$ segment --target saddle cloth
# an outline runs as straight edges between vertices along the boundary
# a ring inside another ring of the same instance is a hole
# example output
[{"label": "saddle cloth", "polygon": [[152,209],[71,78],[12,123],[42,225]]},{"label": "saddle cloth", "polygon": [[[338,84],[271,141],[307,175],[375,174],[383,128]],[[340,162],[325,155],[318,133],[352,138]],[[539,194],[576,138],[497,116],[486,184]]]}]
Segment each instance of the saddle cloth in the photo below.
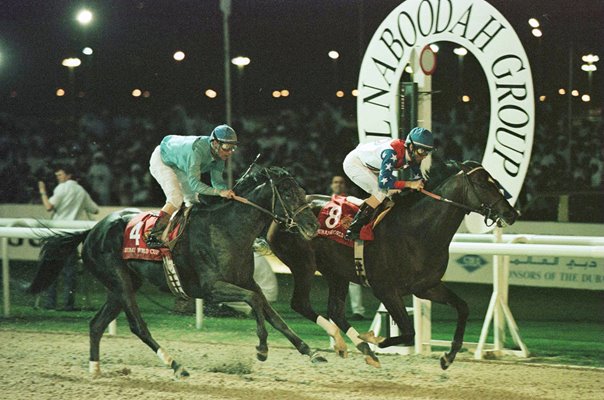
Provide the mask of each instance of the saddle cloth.
[{"label": "saddle cloth", "polygon": [[[353,241],[344,238],[346,232],[359,208],[357,205],[347,200],[347,196],[333,195],[329,202],[319,211],[318,220],[320,227],[318,230],[318,236],[327,238],[348,246],[353,248]],[[360,235],[360,239],[364,241],[370,241],[374,239],[373,229],[381,221],[394,205],[394,202],[384,202],[382,206],[377,209],[371,221],[361,229]]]},{"label": "saddle cloth", "polygon": [[169,289],[175,295],[185,299],[189,299],[182,286],[177,267],[173,262],[171,250],[182,232],[188,218],[188,209],[181,208],[173,218],[162,236],[167,242],[168,247],[164,247],[157,249],[151,249],[147,247],[144,238],[146,238],[149,230],[153,227],[158,217],[156,213],[152,212],[147,212],[136,215],[127,225],[124,231],[124,236],[122,252],[122,258],[126,260],[139,260],[163,262],[164,272]]},{"label": "saddle cloth", "polygon": [[[168,248],[152,249],[148,248],[145,242],[148,232],[154,225],[158,217],[155,212],[144,212],[134,217],[127,225],[124,231],[124,236],[122,252],[122,258],[126,260],[137,259],[135,260],[158,261],[162,261],[162,254],[171,252]],[[168,232],[168,240],[174,240],[178,235],[181,224],[179,224]]]}]

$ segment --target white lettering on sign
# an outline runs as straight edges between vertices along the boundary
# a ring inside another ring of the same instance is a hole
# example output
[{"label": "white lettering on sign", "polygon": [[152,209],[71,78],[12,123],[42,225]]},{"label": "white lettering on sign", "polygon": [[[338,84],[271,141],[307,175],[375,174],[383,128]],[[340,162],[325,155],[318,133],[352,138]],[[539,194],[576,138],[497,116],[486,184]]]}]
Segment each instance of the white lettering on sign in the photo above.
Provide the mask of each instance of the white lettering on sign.
[{"label": "white lettering on sign", "polygon": [[[358,132],[360,143],[387,137],[398,137],[399,123],[397,116],[399,81],[414,49],[418,53],[427,45],[440,41],[452,42],[464,47],[476,57],[485,73],[490,95],[490,121],[487,141],[482,164],[503,186],[511,195],[510,203],[514,204],[521,190],[529,163],[533,141],[535,118],[534,94],[532,76],[528,58],[521,42],[511,25],[491,4],[483,0],[407,0],[394,9],[381,24],[368,45],[359,73],[357,106]],[[476,232],[485,232],[489,230],[482,221],[482,216],[471,214],[465,221],[468,228]],[[434,132],[437,137],[445,132]]]}]

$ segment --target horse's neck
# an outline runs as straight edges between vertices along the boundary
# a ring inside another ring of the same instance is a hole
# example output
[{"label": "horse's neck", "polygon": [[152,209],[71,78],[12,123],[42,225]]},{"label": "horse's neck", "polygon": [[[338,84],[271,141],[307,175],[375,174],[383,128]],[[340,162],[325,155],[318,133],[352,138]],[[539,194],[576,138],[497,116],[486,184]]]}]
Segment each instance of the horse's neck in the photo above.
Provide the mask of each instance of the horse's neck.
[{"label": "horse's neck", "polygon": [[[418,201],[409,208],[400,210],[396,222],[402,226],[409,226],[411,232],[415,232],[422,236],[424,242],[436,246],[440,244],[449,244],[462,221],[465,214],[462,209],[447,203],[430,198],[426,196]],[[463,194],[461,188],[454,190],[445,190],[453,186],[445,183],[442,188],[447,193],[446,197],[456,201],[462,202]],[[411,216],[421,216],[421,218],[413,217]]]}]

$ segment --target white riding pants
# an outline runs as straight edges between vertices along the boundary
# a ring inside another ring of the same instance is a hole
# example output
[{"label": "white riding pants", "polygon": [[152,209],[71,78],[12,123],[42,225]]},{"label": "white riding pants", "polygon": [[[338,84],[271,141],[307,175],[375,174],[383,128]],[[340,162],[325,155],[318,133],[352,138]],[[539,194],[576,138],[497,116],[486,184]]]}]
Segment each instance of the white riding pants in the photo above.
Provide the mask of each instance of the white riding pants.
[{"label": "white riding pants", "polygon": [[387,197],[387,190],[379,188],[378,181],[378,171],[375,172],[368,168],[355,153],[354,149],[346,157],[343,162],[343,169],[347,176],[357,185],[362,188],[362,189],[376,198],[381,202]]},{"label": "white riding pants", "polygon": [[174,169],[164,163],[161,157],[160,147],[158,145],[153,152],[150,159],[150,165],[149,169],[151,174],[157,181],[160,185],[166,197],[166,202],[170,203],[177,209],[179,209],[184,199],[186,206],[190,206],[194,203],[198,202],[197,194],[193,191],[188,183],[186,175],[182,171]]}]

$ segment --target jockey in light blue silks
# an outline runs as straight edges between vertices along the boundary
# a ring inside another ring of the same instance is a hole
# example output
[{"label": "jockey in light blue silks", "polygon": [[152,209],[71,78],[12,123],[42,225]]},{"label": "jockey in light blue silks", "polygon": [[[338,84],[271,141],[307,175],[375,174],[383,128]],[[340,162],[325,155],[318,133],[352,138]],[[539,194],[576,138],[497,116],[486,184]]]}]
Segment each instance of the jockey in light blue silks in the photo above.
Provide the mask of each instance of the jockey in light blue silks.
[{"label": "jockey in light blue silks", "polygon": [[[374,211],[388,195],[406,189],[421,190],[431,165],[431,153],[434,148],[433,134],[425,128],[414,127],[408,134],[406,140],[396,139],[384,139],[359,145],[347,155],[343,163],[343,168],[348,177],[356,184],[371,195],[361,206],[354,218],[345,236],[349,240],[358,239],[361,228],[369,222]],[[412,178],[408,180],[397,180],[394,174],[395,170],[410,169]]]},{"label": "jockey in light blue silks", "polygon": [[[155,148],[150,160],[150,172],[160,185],[166,197],[166,202],[146,240],[147,247],[158,248],[164,245],[160,238],[172,215],[181,206],[183,199],[187,206],[199,202],[198,196],[220,196],[226,198],[232,198],[236,193],[228,189],[223,177],[226,160],[232,155],[238,144],[237,136],[234,130],[227,125],[220,125],[215,128],[209,136],[187,136],[169,135],[164,138],[159,146]],[[201,181],[201,174],[209,173],[211,178],[211,187]]]}]

